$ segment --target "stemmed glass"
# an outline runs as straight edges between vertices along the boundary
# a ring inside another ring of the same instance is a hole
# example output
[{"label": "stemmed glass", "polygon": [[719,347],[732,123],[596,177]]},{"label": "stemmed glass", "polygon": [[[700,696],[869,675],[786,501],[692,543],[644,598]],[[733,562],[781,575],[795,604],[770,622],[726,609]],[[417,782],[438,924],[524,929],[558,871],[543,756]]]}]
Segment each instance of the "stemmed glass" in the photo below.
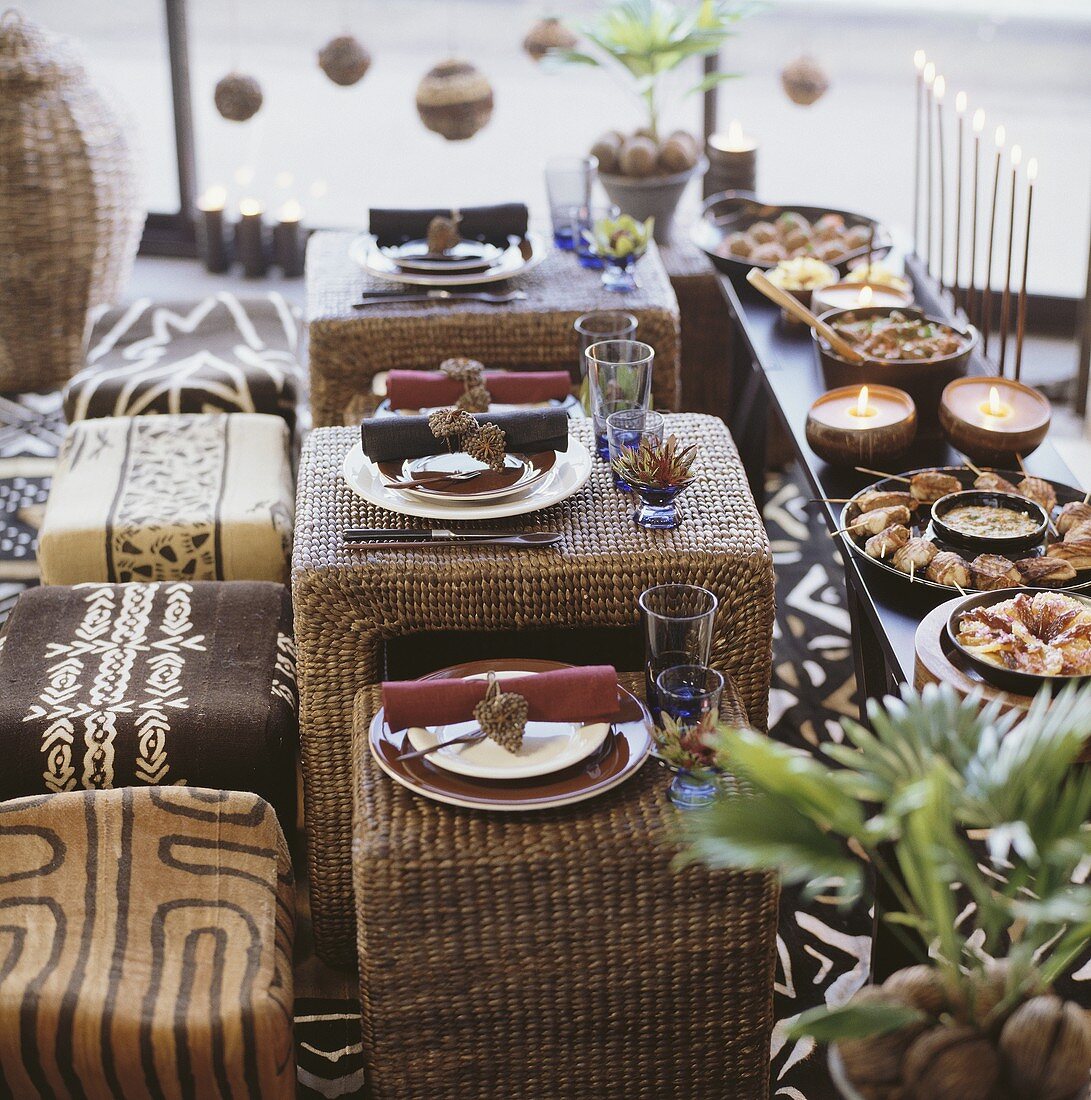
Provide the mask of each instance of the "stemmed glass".
[{"label": "stemmed glass", "polygon": [[610,414],[624,410],[649,408],[654,352],[650,345],[634,340],[606,340],[591,345],[585,353],[590,403],[598,456],[606,461],[610,457],[606,434],[606,419]]},{"label": "stemmed glass", "polygon": [[668,791],[668,798],[681,809],[707,805],[716,797],[717,779],[712,760],[712,751],[703,741],[716,724],[725,678],[717,670],[700,665],[679,665],[664,670],[657,678],[657,692],[663,727],[664,751],[674,756],[675,774]]}]

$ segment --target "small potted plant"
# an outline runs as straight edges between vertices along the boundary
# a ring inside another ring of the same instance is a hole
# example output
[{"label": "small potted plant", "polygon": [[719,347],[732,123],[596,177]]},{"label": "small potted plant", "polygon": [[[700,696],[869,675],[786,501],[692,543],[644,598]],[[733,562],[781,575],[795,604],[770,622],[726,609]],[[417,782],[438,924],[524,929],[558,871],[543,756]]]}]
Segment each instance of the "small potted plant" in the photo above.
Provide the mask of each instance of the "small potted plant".
[{"label": "small potted plant", "polygon": [[613,472],[630,487],[640,501],[632,515],[636,523],[650,529],[673,529],[681,523],[675,498],[694,481],[692,467],[697,451],[697,444],[681,447],[676,437],[672,435],[662,442],[645,438],[637,448],[624,448],[612,464]]},{"label": "small potted plant", "polygon": [[588,241],[591,252],[603,262],[602,284],[609,290],[623,293],[635,290],[638,284],[634,271],[635,263],[645,254],[654,229],[654,217],[640,223],[628,214],[623,214],[616,219],[602,219],[596,222]]},{"label": "small potted plant", "polygon": [[784,882],[838,891],[847,902],[861,895],[865,883],[863,855],[897,900],[897,909],[879,914],[921,961],[892,975],[881,987],[867,986],[843,1005],[804,1012],[790,1032],[831,1044],[831,1068],[845,1098],[873,1100],[1076,1100],[1085,1096],[1091,1067],[1091,1023],[1082,1008],[1053,994],[1050,987],[1086,953],[1091,935],[1091,890],[1079,872],[1091,854],[1091,772],[1077,764],[1091,729],[1091,686],[1038,697],[1024,717],[975,698],[961,699],[947,685],[868,704],[871,730],[845,720],[846,743],[822,746],[839,768],[752,731],[721,729],[714,739],[720,765],[745,781],[739,793],[718,800],[693,825],[693,855],[719,867],[776,870]]},{"label": "small potted plant", "polygon": [[[552,55],[565,62],[605,68],[617,72],[629,84],[644,110],[643,124],[632,134],[612,129],[596,142],[590,152],[598,158],[600,179],[611,200],[625,212],[640,220],[655,217],[655,241],[669,243],[673,214],[687,184],[708,167],[697,138],[683,130],[664,133],[661,124],[674,73],[690,59],[715,55],[734,32],[734,25],[747,13],[748,5],[727,0],[702,0],[698,3],[685,3],[680,0],[616,0],[592,23],[579,29],[589,47],[554,50]],[[685,95],[706,91],[733,74],[713,73],[684,90]]]}]

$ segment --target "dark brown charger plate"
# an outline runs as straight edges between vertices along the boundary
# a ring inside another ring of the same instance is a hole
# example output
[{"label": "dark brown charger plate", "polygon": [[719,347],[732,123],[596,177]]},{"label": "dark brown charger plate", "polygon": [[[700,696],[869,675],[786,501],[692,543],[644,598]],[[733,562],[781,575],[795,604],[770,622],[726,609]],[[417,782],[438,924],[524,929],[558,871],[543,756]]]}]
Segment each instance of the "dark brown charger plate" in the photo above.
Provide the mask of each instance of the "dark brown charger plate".
[{"label": "dark brown charger plate", "polygon": [[[403,762],[396,758],[409,747],[406,730],[390,731],[381,708],[375,716],[369,730],[369,746],[375,760],[387,775],[416,793],[451,805],[508,812],[548,809],[584,801],[623,783],[640,768],[651,752],[650,718],[642,702],[619,685],[619,709],[601,749],[580,763],[549,775],[519,780],[488,780],[462,776],[439,768],[425,757]],[[560,662],[532,659],[469,662],[434,672],[422,679],[461,678],[490,671],[543,672],[572,667]]]},{"label": "dark brown charger plate", "polygon": [[[957,588],[936,583],[916,574],[911,582],[909,576],[887,562],[867,556],[862,543],[846,532],[842,537],[856,556],[870,568],[908,585],[918,586],[951,597],[961,594]],[[910,527],[914,535],[928,535],[941,551],[946,550],[953,551],[970,560],[975,554],[935,536],[931,525],[931,506],[920,505],[917,511],[918,520]],[[840,515],[840,528],[847,528],[855,517],[855,499],[863,493],[873,490],[894,491],[905,491],[909,488],[903,480],[888,477],[879,479],[859,491],[844,506]],[[964,465],[943,467],[929,467],[904,472],[900,477],[909,477],[921,472],[938,472],[951,474],[959,478],[967,489],[972,489],[976,474]],[[1083,500],[1086,493],[1064,483],[1049,481],[1056,493],[1059,507],[1067,503]],[[1091,570],[1078,572],[1075,580],[1050,590],[1079,592],[1091,591]],[[1043,554],[1047,545],[1058,540],[1051,536],[1035,550],[1017,553],[1011,560]],[[990,469],[1015,484],[1025,476],[1019,471]],[[967,588],[966,592],[976,592],[981,590]]]},{"label": "dark brown charger plate", "polygon": [[[527,488],[540,481],[554,466],[558,457],[554,450],[519,455],[525,465],[521,467],[507,468],[501,472],[486,471],[477,477],[467,480],[439,481],[426,486],[413,486],[411,491],[440,497],[459,498],[470,498],[494,493],[515,487],[521,480]],[[379,472],[386,478],[385,488],[399,489],[403,480],[411,480],[404,477],[404,462],[400,460],[378,463]]]}]

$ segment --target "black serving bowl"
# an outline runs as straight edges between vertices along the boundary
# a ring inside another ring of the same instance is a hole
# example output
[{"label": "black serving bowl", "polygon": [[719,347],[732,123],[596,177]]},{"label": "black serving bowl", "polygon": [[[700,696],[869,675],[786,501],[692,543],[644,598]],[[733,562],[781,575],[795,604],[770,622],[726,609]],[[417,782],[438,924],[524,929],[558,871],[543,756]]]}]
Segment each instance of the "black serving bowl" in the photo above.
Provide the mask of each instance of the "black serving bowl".
[{"label": "black serving bowl", "polygon": [[[717,249],[731,233],[744,231],[759,221],[774,221],[784,212],[795,212],[813,222],[828,213],[842,216],[847,227],[864,226],[873,231],[872,257],[875,261],[886,255],[892,246],[892,235],[881,223],[864,215],[835,209],[798,204],[769,204],[761,202],[751,192],[725,191],[711,195],[702,205],[702,216],[692,229],[692,239],[705,253],[716,268],[726,274],[744,276],[753,267],[772,269],[777,262],[754,261],[746,257],[721,254]],[[829,264],[844,275],[853,261],[866,258],[869,249],[866,244],[843,255],[837,262]]]},{"label": "black serving bowl", "polygon": [[865,359],[863,363],[855,363],[840,356],[816,333],[812,331],[812,337],[827,389],[845,386],[884,384],[900,388],[909,393],[917,406],[921,436],[927,438],[938,438],[943,435],[939,419],[939,408],[942,394],[949,382],[967,375],[971,356],[977,344],[978,334],[975,328],[965,329],[928,315],[916,308],[872,306],[830,311],[821,316],[828,325],[835,321],[854,321],[889,315],[894,312],[946,326],[963,338],[963,346],[953,353],[928,359],[908,360]]},{"label": "black serving bowl", "polygon": [[[945,541],[975,554],[992,553],[1010,556],[1032,550],[1040,546],[1047,536],[1049,521],[1044,509],[1034,501],[1013,494],[983,490],[968,490],[949,494],[933,503],[931,510],[932,524],[937,534]],[[1034,531],[1017,535],[977,535],[964,532],[946,522],[945,517],[955,508],[974,505],[985,506],[1019,513],[1031,517],[1036,523]]]},{"label": "black serving bowl", "polygon": [[[958,630],[963,614],[975,608],[993,605],[1022,594],[1031,597],[1044,593],[1055,595],[1062,594],[1053,589],[1037,588],[1021,588],[997,590],[978,593],[958,602],[948,618],[946,625],[947,637],[956,650],[979,672],[983,679],[1003,690],[1030,697],[1045,687],[1054,690],[1072,684],[1091,682],[1091,675],[1086,674],[1063,676],[1042,675],[1005,668],[977,656],[971,648],[962,645],[958,640]],[[1091,597],[1065,592],[1065,596],[1077,601],[1091,611]]]}]

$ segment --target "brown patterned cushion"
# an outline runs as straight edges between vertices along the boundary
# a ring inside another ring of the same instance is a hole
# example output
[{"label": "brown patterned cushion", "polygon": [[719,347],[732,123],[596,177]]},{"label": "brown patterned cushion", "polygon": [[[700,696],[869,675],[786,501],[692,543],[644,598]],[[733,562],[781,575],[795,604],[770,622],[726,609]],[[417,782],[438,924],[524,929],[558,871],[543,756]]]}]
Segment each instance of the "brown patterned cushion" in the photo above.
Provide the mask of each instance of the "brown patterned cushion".
[{"label": "brown patterned cushion", "polygon": [[255,792],[275,804],[287,829],[293,820],[298,729],[290,598],[284,586],[261,582],[199,582],[32,588],[21,595],[9,619],[0,656],[0,799],[89,788],[181,784]]},{"label": "brown patterned cushion", "polygon": [[59,458],[39,539],[39,563],[44,584],[74,584],[93,581],[216,580],[287,580],[294,512],[294,488],[288,449],[288,429],[281,418],[258,414],[209,415],[182,414],[173,416],[107,418],[78,422],[70,426]]},{"label": "brown patterned cushion", "polygon": [[158,303],[146,298],[108,312],[97,321],[91,336],[86,368],[72,378],[65,389],[64,406],[68,422],[92,418],[188,412],[257,412],[281,416],[292,427],[303,384],[297,353],[299,340],[298,309],[289,305],[279,293],[242,299],[225,292],[201,300]]},{"label": "brown patterned cushion", "polygon": [[253,795],[193,788],[155,788],[68,793],[0,803],[0,1082],[0,1095],[18,1097],[294,1098],[295,1094],[292,1013],[293,882],[286,844],[268,804]]}]

